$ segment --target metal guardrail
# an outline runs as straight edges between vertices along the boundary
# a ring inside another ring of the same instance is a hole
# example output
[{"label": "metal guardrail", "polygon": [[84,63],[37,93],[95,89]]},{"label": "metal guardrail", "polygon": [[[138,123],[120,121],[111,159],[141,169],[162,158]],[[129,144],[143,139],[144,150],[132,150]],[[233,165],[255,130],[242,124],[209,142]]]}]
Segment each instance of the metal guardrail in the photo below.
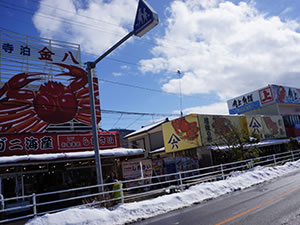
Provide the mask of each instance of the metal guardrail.
[{"label": "metal guardrail", "polygon": [[68,208],[80,205],[102,207],[110,207],[120,203],[136,201],[155,196],[170,193],[177,191],[181,191],[192,185],[204,182],[226,179],[233,171],[242,170],[246,170],[258,165],[265,166],[277,165],[282,164],[288,161],[295,161],[300,159],[300,149],[295,151],[285,152],[241,161],[223,164],[186,171],[149,177],[144,177],[137,179],[120,181],[115,183],[111,183],[100,185],[96,185],[44,193],[41,193],[4,199],[0,197],[0,223],[10,222],[30,218],[48,213],[58,212]]}]

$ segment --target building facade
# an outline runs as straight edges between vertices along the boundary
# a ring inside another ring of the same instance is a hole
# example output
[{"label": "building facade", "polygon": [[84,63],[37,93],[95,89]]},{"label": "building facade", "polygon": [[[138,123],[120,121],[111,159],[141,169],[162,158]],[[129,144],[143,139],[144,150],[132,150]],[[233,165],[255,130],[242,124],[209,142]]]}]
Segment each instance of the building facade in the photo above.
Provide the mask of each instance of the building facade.
[{"label": "building facade", "polygon": [[240,96],[234,98],[227,101],[228,106],[230,114],[260,115],[277,115],[282,116],[287,134],[288,136],[295,137],[300,136],[300,89],[292,87],[288,87],[279,85],[268,85],[268,86]]}]

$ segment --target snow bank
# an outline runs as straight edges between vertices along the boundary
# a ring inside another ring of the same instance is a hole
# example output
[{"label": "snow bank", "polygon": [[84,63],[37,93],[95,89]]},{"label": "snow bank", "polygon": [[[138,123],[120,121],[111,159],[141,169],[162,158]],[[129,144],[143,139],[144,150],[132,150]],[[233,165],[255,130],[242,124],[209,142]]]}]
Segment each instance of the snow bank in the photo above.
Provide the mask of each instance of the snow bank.
[{"label": "snow bank", "polygon": [[215,198],[224,194],[238,190],[244,189],[249,187],[295,171],[300,169],[300,160],[293,162],[289,162],[282,166],[272,167],[261,167],[259,166],[247,171],[240,171],[232,173],[232,175],[225,180],[205,183],[193,186],[183,192],[167,195],[144,201],[131,203],[121,204],[113,210],[109,210],[105,208],[74,208],[53,214],[47,214],[43,216],[35,218],[27,222],[26,225],[79,225],[84,224],[95,225],[106,224],[113,225],[122,224],[135,221],[139,219],[152,217],[161,214],[177,209],[189,206],[195,203],[198,203],[208,199]]}]

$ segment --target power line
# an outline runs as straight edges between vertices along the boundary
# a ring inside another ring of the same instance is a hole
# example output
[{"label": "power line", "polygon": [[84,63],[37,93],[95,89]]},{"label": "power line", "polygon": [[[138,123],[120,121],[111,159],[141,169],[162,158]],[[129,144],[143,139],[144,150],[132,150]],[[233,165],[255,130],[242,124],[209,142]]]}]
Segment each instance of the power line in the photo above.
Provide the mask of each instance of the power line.
[{"label": "power line", "polygon": [[65,12],[78,16],[89,19],[96,21],[97,21],[111,25],[119,27],[119,25],[117,24],[112,23],[107,21],[98,19],[88,16],[84,15],[76,14],[75,13],[68,10],[63,9],[55,7],[51,5],[46,4],[39,0],[29,0],[40,4],[41,4],[49,8],[51,8]]},{"label": "power line", "polygon": [[[57,16],[55,17],[51,15],[45,14],[40,12],[34,15],[45,18],[56,21],[62,22],[68,24],[79,26],[86,28],[87,28],[100,31],[105,33],[112,34],[117,34],[117,33],[109,31],[102,30],[97,27],[86,23],[75,21],[67,21],[63,18]],[[15,10],[32,15],[32,14],[36,13],[33,10],[23,7],[16,5],[12,3],[5,2],[1,1],[3,2],[0,2],[0,6],[11,9]],[[119,32],[118,35],[120,35]]]},{"label": "power line", "polygon": [[[78,25],[77,24],[88,29],[92,29],[100,31],[111,34],[114,34],[119,36],[122,34],[118,33],[109,31],[109,32],[102,30],[101,31],[97,25],[97,27],[89,24],[76,21],[74,21],[70,22],[65,20],[65,18],[57,17],[59,16],[54,17],[51,15],[43,13],[37,13],[39,14],[35,14],[35,15],[46,18],[50,20],[55,20],[60,22],[69,24],[74,25]],[[0,2],[0,6],[8,8],[15,10],[32,15],[34,15],[35,12],[33,10],[14,4],[1,1],[3,2]],[[109,60],[136,66],[140,66],[138,64],[122,60],[116,59],[109,57],[105,57]],[[156,46],[156,43],[142,39],[137,39],[139,42],[143,42],[150,45],[155,46]],[[65,11],[66,11],[70,13],[72,12],[66,10],[54,7],[51,8],[53,8]],[[184,49],[181,44],[177,46],[173,47]],[[6,3],[13,6],[2,5],[4,4],[1,5],[1,3]],[[88,54],[95,55],[97,54],[95,54],[83,51],[81,51]],[[96,19],[91,17],[87,17],[87,18],[95,20],[98,20]],[[83,16],[76,14],[72,13],[73,15],[78,16]],[[111,25],[118,26],[116,25],[111,23],[107,23]],[[168,47],[164,46],[167,48],[171,48],[172,47]],[[103,23],[104,21],[99,20]],[[31,0],[34,1],[36,0]]]},{"label": "power line", "polygon": [[141,115],[141,116],[128,125],[126,128],[127,129],[137,122],[137,121],[143,117],[145,115]]},{"label": "power line", "polygon": [[[35,11],[31,9],[7,2],[2,1],[2,3],[5,3],[13,6],[2,5],[2,7],[4,7],[23,12],[28,14],[40,16],[45,17],[51,20],[58,20],[63,23],[67,23],[72,24],[72,22],[69,22],[65,20],[66,19],[61,17],[55,16],[55,17],[49,14],[43,13],[41,13],[35,14]],[[75,16],[84,17],[89,19],[94,20],[114,26],[118,26],[119,27],[120,26],[103,20],[101,20],[91,17],[78,14],[74,14],[74,13],[67,10],[47,5],[49,7],[60,10],[65,11],[74,15]],[[98,29],[98,26],[94,26],[90,24],[80,22],[76,21],[73,21],[73,23],[77,23],[84,27],[88,28],[89,29],[93,29],[97,30],[102,31]],[[154,46],[156,46],[156,43],[143,39],[136,39],[140,42],[141,42]],[[181,49],[185,50],[186,49],[181,46],[183,45],[174,45],[174,43],[172,43],[173,46],[178,49],[178,48]],[[104,32],[112,34],[122,35],[120,33],[103,31]],[[34,0],[30,0],[32,1],[39,2],[35,0]],[[19,7],[17,8],[15,8],[11,6]],[[171,47],[166,47],[166,46],[164,47],[169,48]]]},{"label": "power line", "polygon": [[112,127],[115,127],[118,122],[119,122],[123,115],[124,114],[121,114],[117,121],[116,121]]},{"label": "power line", "polygon": [[[148,91],[160,93],[171,95],[174,95],[179,96],[175,93],[169,93],[158,89],[154,89],[140,86],[136,85],[129,84],[121,82],[113,81],[105,79],[99,78],[97,79],[100,81],[101,81],[117,85],[119,85],[134,88],[143,90]],[[193,96],[186,95],[183,97],[187,98],[191,98],[201,100],[206,99],[203,97],[201,97]],[[207,98],[211,100],[211,97]]]},{"label": "power line", "polygon": [[[178,95],[175,93],[170,93],[157,89],[149,88],[141,86],[129,84],[121,82],[114,81],[100,78],[98,78],[98,80],[104,82],[113,84],[118,85],[134,88],[144,90],[153,92],[166,94],[173,95]],[[113,61],[121,62],[125,64],[136,65],[137,67],[137,64],[131,63],[124,61],[119,60],[110,58],[110,60],[115,60]],[[202,97],[190,96],[186,95],[185,97],[204,100],[204,98]],[[37,68],[35,69],[37,69],[41,66],[38,64],[29,63],[28,65],[30,65]],[[12,59],[6,59],[6,60],[11,62],[20,63],[19,61]],[[14,32],[4,28],[0,27],[1,29],[14,33]],[[60,70],[52,69],[52,71],[57,72],[61,72]],[[89,54],[95,55],[95,54],[82,51],[83,52]],[[108,56],[107,58],[109,58]],[[182,99],[182,96],[181,97]],[[181,107],[182,109],[182,106]]]},{"label": "power line", "polygon": [[157,113],[147,113],[135,112],[121,111],[113,110],[109,110],[101,109],[101,112],[111,114],[119,114],[132,115],[149,116],[159,116],[163,117],[174,116],[178,116],[181,114],[173,114]]}]

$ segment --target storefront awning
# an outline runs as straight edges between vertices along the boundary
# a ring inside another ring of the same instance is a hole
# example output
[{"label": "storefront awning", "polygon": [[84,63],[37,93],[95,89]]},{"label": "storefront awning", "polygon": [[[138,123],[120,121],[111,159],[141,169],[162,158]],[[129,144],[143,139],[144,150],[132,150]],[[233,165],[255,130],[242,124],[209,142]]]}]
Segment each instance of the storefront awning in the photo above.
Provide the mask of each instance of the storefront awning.
[{"label": "storefront awning", "polygon": [[[85,151],[81,152],[74,152],[64,153],[32,154],[24,155],[10,156],[6,156],[0,157],[0,165],[5,165],[3,164],[22,162],[27,161],[45,161],[66,159],[79,158],[90,158],[95,156],[95,155],[94,151]],[[100,156],[102,157],[109,158],[122,157],[140,155],[144,154],[144,149],[133,149],[121,148],[118,148],[114,149],[100,150]]]},{"label": "storefront awning", "polygon": [[[287,143],[291,140],[289,139],[271,139],[269,140],[263,140],[257,143],[251,144],[246,144],[245,143],[244,148],[257,147],[264,147],[268,146],[277,145],[285,143]],[[214,150],[227,150],[229,147],[226,145],[218,145],[220,146],[214,145],[210,145],[212,146],[206,146],[207,149]],[[300,137],[295,138],[299,141],[300,139]],[[232,147],[234,146],[229,146]],[[237,147],[236,145],[235,147]]]}]

